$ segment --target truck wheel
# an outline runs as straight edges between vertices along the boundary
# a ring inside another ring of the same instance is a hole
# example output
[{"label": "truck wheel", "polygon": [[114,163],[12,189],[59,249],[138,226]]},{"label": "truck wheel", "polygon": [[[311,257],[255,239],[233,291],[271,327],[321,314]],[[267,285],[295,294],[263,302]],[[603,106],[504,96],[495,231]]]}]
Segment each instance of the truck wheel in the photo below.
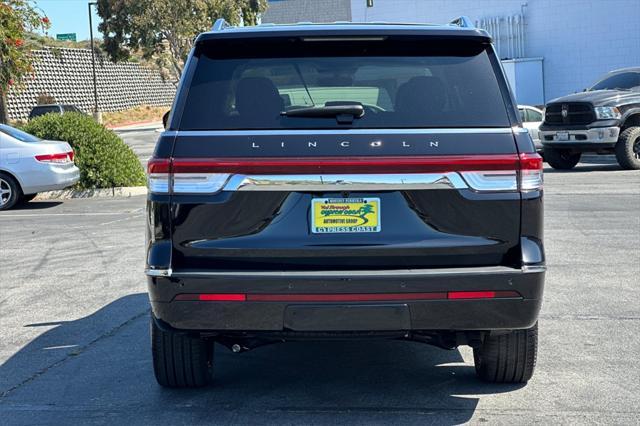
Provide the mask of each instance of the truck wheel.
[{"label": "truck wheel", "polygon": [[532,376],[536,364],[537,348],[537,323],[532,328],[523,330],[516,330],[506,334],[486,337],[480,347],[474,349],[474,362],[477,375],[484,381],[498,383],[526,383]]},{"label": "truck wheel", "polygon": [[566,170],[572,169],[579,162],[581,157],[581,153],[573,153],[567,149],[559,149],[555,148],[545,147],[543,154],[545,160],[549,165],[555,169]]},{"label": "truck wheel", "polygon": [[11,208],[20,200],[21,194],[21,189],[17,181],[13,177],[9,175],[4,173],[0,173],[0,210],[7,210]]},{"label": "truck wheel", "polygon": [[615,147],[615,152],[616,158],[620,166],[625,169],[634,170],[640,169],[640,127],[635,126],[625,129],[620,135],[618,141]]},{"label": "truck wheel", "polygon": [[210,382],[212,370],[213,352],[213,344],[203,339],[160,329],[152,316],[151,321],[151,341],[154,372],[157,382],[162,386],[173,388],[192,388],[205,386]]}]

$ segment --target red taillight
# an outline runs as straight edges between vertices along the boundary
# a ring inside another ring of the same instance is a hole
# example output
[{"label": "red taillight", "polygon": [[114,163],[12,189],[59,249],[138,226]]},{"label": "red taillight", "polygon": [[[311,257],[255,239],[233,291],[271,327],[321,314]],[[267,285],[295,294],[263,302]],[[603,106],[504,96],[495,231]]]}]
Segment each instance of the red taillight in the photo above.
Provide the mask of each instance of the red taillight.
[{"label": "red taillight", "polygon": [[147,174],[160,173],[169,173],[170,169],[171,161],[167,159],[150,158],[147,164]]},{"label": "red taillight", "polygon": [[200,294],[198,300],[203,301],[246,301],[246,295],[242,294]]},{"label": "red taillight", "polygon": [[147,165],[150,192],[161,193],[168,193],[170,188],[175,193],[214,193],[222,189],[233,174],[247,175],[336,174],[400,174],[423,173],[459,173],[470,188],[476,191],[498,191],[537,190],[542,188],[542,158],[536,154],[498,154],[494,155],[472,155],[393,157],[356,157],[270,158],[226,158],[204,159],[179,158],[175,159],[151,159]]},{"label": "red taillight", "polygon": [[447,293],[447,299],[476,299],[499,298],[507,298],[522,297],[519,293],[515,291],[455,291]]},{"label": "red taillight", "polygon": [[395,173],[421,173],[481,170],[516,170],[518,166],[518,157],[514,154],[498,155],[480,155],[394,157],[345,157],[283,158],[255,158],[181,159],[173,159],[173,173],[222,173],[255,174],[287,174],[310,173],[380,173],[384,174]]},{"label": "red taillight", "polygon": [[171,163],[169,159],[150,158],[147,164],[147,180],[149,192],[154,193],[169,193],[169,186]]},{"label": "red taillight", "polygon": [[47,154],[35,155],[35,159],[40,162],[51,163],[62,163],[73,162],[74,156],[73,150],[68,152],[62,153]]},{"label": "red taillight", "polygon": [[407,293],[376,293],[354,294],[241,294],[216,293],[194,294],[180,294],[174,297],[176,301],[206,301],[229,302],[349,302],[369,302],[434,300],[457,299],[520,298],[520,294],[515,291],[454,291],[449,292]]},{"label": "red taillight", "polygon": [[528,191],[543,190],[543,160],[541,156],[536,153],[523,153],[519,155],[520,168],[519,173],[519,189],[523,191]]},{"label": "red taillight", "polygon": [[539,154],[535,153],[520,153],[519,156],[519,162],[520,170],[543,170],[543,159]]}]

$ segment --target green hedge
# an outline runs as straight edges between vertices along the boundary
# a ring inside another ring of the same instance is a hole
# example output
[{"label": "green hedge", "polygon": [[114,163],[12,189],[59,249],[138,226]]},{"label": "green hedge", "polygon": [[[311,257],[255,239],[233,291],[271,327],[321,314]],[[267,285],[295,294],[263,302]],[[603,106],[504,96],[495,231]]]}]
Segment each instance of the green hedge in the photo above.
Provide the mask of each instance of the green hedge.
[{"label": "green hedge", "polygon": [[145,184],[145,173],[138,159],[132,150],[113,132],[107,129],[90,117],[79,113],[67,113],[63,114],[47,114],[33,119],[24,126],[25,131],[43,139],[66,141],[72,146],[75,152],[75,163],[79,167],[81,177],[76,187],[84,189],[132,186],[140,186]]}]

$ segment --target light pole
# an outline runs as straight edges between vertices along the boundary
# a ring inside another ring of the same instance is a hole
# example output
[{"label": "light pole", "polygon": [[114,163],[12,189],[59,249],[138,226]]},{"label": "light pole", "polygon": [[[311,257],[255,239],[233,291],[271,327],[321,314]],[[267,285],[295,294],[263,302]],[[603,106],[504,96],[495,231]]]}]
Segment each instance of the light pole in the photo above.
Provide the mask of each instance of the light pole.
[{"label": "light pole", "polygon": [[95,54],[94,45],[93,30],[91,8],[92,5],[97,6],[97,2],[89,2],[88,5],[89,22],[90,30],[90,45],[92,61],[93,82],[94,100],[94,108],[93,115],[97,122],[101,122],[101,114],[98,107],[97,77],[96,70]]}]

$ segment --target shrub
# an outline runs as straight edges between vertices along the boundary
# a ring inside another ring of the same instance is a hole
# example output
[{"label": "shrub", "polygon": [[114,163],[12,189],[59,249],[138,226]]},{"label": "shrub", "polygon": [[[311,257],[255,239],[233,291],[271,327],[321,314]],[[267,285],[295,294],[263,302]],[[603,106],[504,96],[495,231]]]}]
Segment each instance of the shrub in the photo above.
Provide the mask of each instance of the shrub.
[{"label": "shrub", "polygon": [[78,113],[66,113],[62,114],[47,114],[33,119],[24,126],[25,131],[43,139],[66,141],[72,146],[75,152],[75,162],[80,170],[80,179],[76,187],[84,189],[145,185],[145,173],[138,159],[132,150],[114,133],[95,121],[91,117]]}]

